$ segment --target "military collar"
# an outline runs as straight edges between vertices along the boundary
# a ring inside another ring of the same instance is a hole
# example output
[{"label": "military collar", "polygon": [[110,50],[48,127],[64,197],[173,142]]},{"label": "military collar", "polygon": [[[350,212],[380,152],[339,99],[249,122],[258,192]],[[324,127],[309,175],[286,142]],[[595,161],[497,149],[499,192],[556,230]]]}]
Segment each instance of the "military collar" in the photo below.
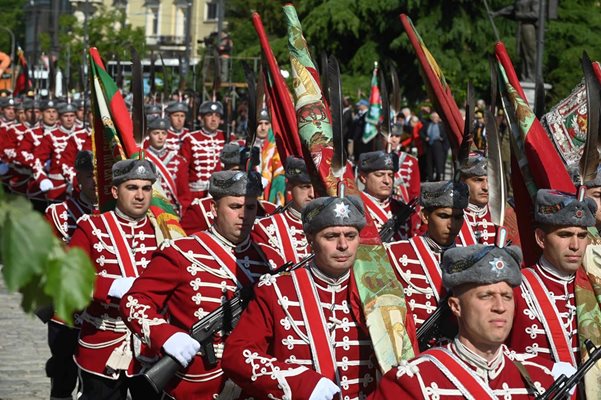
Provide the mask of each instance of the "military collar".
[{"label": "military collar", "polygon": [[208,131],[205,127],[201,128],[202,131],[205,135],[214,137],[215,136],[218,134],[219,129],[217,129],[214,131]]},{"label": "military collar", "polygon": [[457,245],[453,241],[450,245],[446,246],[442,246],[440,245],[431,238],[428,233],[426,233],[422,236],[426,242],[431,250],[436,253],[442,255],[442,253],[450,248],[453,248]]},{"label": "military collar", "polygon": [[120,219],[125,221],[128,224],[133,226],[144,222],[147,218],[146,214],[143,217],[139,218],[133,218],[129,216],[124,213],[119,209],[115,206],[114,212],[116,216]]},{"label": "military collar", "polygon": [[560,271],[554,266],[543,256],[541,256],[537,265],[542,274],[547,277],[553,280],[557,281],[561,283],[571,283],[575,278],[575,273],[567,274]]},{"label": "military collar", "polygon": [[167,151],[167,150],[166,146],[162,146],[164,147],[160,149],[157,149],[151,146],[149,146],[148,149],[149,151],[158,157],[161,158],[164,156]]},{"label": "military collar", "polygon": [[389,206],[390,204],[390,197],[384,200],[381,200],[375,197],[368,193],[369,192],[364,191],[363,193],[370,199],[375,203],[381,207],[381,208],[385,208]]},{"label": "military collar", "polygon": [[310,270],[316,279],[318,284],[322,282],[329,288],[336,290],[344,285],[348,282],[350,275],[351,268],[338,278],[330,277],[323,273],[315,263],[311,262],[310,267],[309,265]]},{"label": "military collar", "polygon": [[289,216],[292,219],[296,221],[301,222],[301,212],[297,210],[291,206],[285,211]]},{"label": "military collar", "polygon": [[75,125],[70,129],[65,128],[65,127],[61,125],[57,128],[64,133],[69,134],[69,135],[75,131]]},{"label": "military collar", "polygon": [[227,239],[223,236],[216,230],[213,224],[208,230],[220,243],[229,248],[236,253],[240,253],[245,251],[249,248],[251,244],[250,235],[247,236],[241,243],[235,244]]},{"label": "military collar", "polygon": [[482,378],[486,382],[497,378],[503,369],[505,364],[505,358],[504,353],[507,349],[505,345],[501,345],[490,362],[467,347],[456,337],[451,344],[452,348],[459,358],[467,364],[473,369],[475,369],[476,374]]},{"label": "military collar", "polygon": [[468,203],[467,211],[471,214],[481,218],[485,216],[488,211],[488,205],[486,205],[482,207],[472,203]]}]

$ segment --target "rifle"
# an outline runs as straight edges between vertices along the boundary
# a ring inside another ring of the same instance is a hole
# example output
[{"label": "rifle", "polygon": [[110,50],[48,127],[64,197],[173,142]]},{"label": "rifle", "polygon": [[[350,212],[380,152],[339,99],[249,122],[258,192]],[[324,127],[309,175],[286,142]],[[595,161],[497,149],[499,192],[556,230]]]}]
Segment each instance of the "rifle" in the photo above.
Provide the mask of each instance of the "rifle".
[{"label": "rifle", "polygon": [[[215,366],[217,362],[214,348],[213,339],[214,334],[220,331],[231,332],[238,322],[243,311],[246,307],[253,296],[253,286],[243,288],[232,298],[194,324],[191,329],[190,336],[196,340],[201,344],[202,352],[206,361],[209,366]],[[163,357],[148,370],[143,375],[157,393],[160,393],[167,384],[181,367],[181,364],[171,356],[167,355]],[[286,263],[269,273],[273,275],[283,272],[288,272],[301,267],[313,259],[316,255],[312,254],[294,264],[291,262]]]},{"label": "rifle", "polygon": [[392,239],[394,235],[399,229],[406,221],[416,210],[416,206],[418,202],[418,198],[414,198],[406,204],[402,204],[401,210],[398,214],[394,215],[381,227],[380,234],[381,241],[384,243],[388,242]]},{"label": "rifle", "polygon": [[590,339],[585,339],[585,346],[589,355],[587,361],[580,365],[575,373],[571,376],[569,378],[562,374],[543,394],[536,397],[537,400],[546,400],[565,399],[569,398],[571,389],[577,385],[579,381],[583,379],[585,375],[601,358],[601,346],[597,347],[592,343]]},{"label": "rifle", "polygon": [[419,328],[416,333],[418,344],[420,351],[424,351],[432,347],[433,340],[443,337],[455,336],[453,335],[447,335],[442,331],[444,331],[442,322],[444,318],[442,318],[450,312],[448,301],[450,294],[448,294],[445,298],[440,301],[438,306],[434,312]]}]

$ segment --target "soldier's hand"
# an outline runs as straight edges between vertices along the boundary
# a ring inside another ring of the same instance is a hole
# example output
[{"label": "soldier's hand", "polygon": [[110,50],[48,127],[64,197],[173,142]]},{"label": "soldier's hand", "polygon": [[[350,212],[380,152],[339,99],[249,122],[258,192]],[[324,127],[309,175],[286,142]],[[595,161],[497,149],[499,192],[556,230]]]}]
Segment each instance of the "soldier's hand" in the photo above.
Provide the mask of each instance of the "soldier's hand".
[{"label": "soldier's hand", "polygon": [[54,188],[54,186],[51,180],[46,178],[47,179],[43,179],[40,183],[40,189],[42,192],[46,192]]},{"label": "soldier's hand", "polygon": [[163,345],[163,348],[166,353],[174,358],[185,368],[199,351],[200,349],[200,343],[184,332],[177,332],[170,337]]},{"label": "soldier's hand", "polygon": [[113,281],[109,290],[108,295],[116,298],[121,299],[125,293],[127,293],[135,281],[135,277],[124,277],[122,278],[118,278]]},{"label": "soldier's hand", "polygon": [[340,393],[340,388],[333,382],[331,380],[324,377],[319,380],[313,391],[310,396],[309,400],[332,400],[336,394]]}]

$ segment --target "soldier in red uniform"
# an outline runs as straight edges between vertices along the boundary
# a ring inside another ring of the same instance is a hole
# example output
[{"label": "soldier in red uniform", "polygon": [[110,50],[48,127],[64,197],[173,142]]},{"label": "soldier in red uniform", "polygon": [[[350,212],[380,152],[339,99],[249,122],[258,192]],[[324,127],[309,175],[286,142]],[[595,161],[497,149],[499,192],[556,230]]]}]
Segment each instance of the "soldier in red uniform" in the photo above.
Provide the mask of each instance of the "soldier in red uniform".
[{"label": "soldier in red uniform", "polygon": [[[373,220],[379,232],[383,225],[394,215],[400,212],[402,205],[399,201],[392,198],[394,178],[394,174],[398,169],[398,156],[393,153],[387,153],[383,151],[374,151],[360,154],[358,164],[359,180],[365,187],[361,195],[366,211],[367,216]],[[397,240],[406,239],[413,236],[410,222],[406,221],[397,231],[394,235],[392,240]]]},{"label": "soldier in red uniform", "polygon": [[[168,136],[166,142],[166,147],[170,150],[180,153],[182,144],[185,136],[190,132],[185,126],[186,116],[188,112],[188,105],[184,102],[176,101],[171,103],[165,108],[165,112],[167,113],[169,121]],[[159,107],[159,111],[158,118],[161,115]]]},{"label": "soldier in red uniform", "polygon": [[134,338],[119,314],[119,302],[138,276],[142,274],[150,262],[152,254],[157,249],[156,228],[147,216],[152,194],[152,184],[156,179],[155,166],[147,160],[122,160],[112,166],[113,183],[111,190],[116,202],[115,210],[92,216],[84,215],[78,222],[78,226],[71,240],[70,246],[84,249],[96,267],[97,273],[92,302],[81,315],[82,322],[78,344],[74,359],[79,368],[82,387],[81,399],[126,399],[128,388],[134,399],[152,399],[155,393],[143,379],[135,379],[134,354],[139,362],[154,361],[153,354],[149,353],[147,348]]},{"label": "soldier in red uniform", "polygon": [[[241,288],[251,286],[262,275],[284,264],[275,251],[265,245],[254,243],[249,236],[257,209],[256,199],[261,193],[262,189],[259,175],[254,172],[248,173],[241,171],[220,171],[211,176],[209,191],[212,197],[215,224],[207,230],[185,238],[165,242],[160,251],[156,252],[148,269],[135,283],[121,301],[121,312],[126,323],[138,337],[155,351],[162,351],[176,359],[185,369],[176,375],[167,386],[166,392],[175,399],[214,399],[223,391],[229,391],[232,385],[226,385],[226,378],[219,363],[225,339],[221,334],[215,335],[215,351],[218,362],[213,366],[207,363],[198,352],[200,344],[188,334],[192,325],[230,298]],[[169,323],[160,313],[166,306],[170,312]]]},{"label": "soldier in red uniform", "polygon": [[66,147],[68,140],[76,129],[75,125],[77,108],[72,104],[67,104],[61,105],[58,109],[60,124],[56,129],[44,133],[39,146],[36,146],[33,152],[34,159],[33,166],[33,177],[36,184],[46,192],[46,198],[50,200],[58,200],[64,198],[72,189],[69,184],[69,180],[63,174],[62,154]]},{"label": "soldier in red uniform", "polygon": [[455,246],[455,239],[463,223],[463,210],[468,204],[468,188],[463,182],[444,181],[422,183],[420,202],[422,208],[420,214],[427,231],[424,235],[415,236],[408,240],[394,242],[386,245],[390,261],[403,287],[408,306],[412,313],[416,327],[420,327],[438,307],[440,300],[446,296],[446,292],[442,284],[441,273],[439,265],[443,254],[446,250]]},{"label": "soldier in red uniform", "polygon": [[389,141],[391,146],[391,152],[397,154],[399,161],[399,168],[394,175],[394,183],[393,196],[406,203],[415,198],[419,198],[421,179],[419,170],[418,159],[412,155],[403,150],[401,143],[401,137],[403,133],[402,125],[394,125],[392,129]]},{"label": "soldier in red uniform", "polygon": [[0,98],[0,107],[2,110],[2,114],[0,117],[0,129],[7,128],[18,123],[16,116],[15,107],[17,103],[14,98],[10,97]]},{"label": "soldier in red uniform", "polygon": [[578,331],[578,319],[575,292],[575,282],[578,274],[583,273],[582,260],[588,245],[588,233],[587,228],[595,225],[596,204],[589,198],[579,198],[552,190],[540,189],[537,193],[535,204],[535,235],[537,243],[542,249],[542,255],[538,263],[522,270],[523,278],[521,286],[516,289],[516,302],[517,310],[512,333],[508,342],[509,346],[517,351],[539,355],[552,360],[566,362],[576,366],[580,359],[579,343],[578,336],[586,334]]},{"label": "soldier in red uniform", "polygon": [[221,170],[221,165],[219,161],[219,156],[226,141],[226,133],[218,129],[223,115],[223,105],[219,102],[208,101],[201,104],[199,111],[203,122],[203,126],[201,130],[187,133],[184,137],[181,147],[180,153],[188,162],[188,177],[190,189],[193,198],[202,198],[206,196],[210,177],[214,172]]},{"label": "soldier in red uniform", "polygon": [[88,111],[87,117],[89,122],[84,126],[75,130],[68,138],[60,160],[61,169],[63,176],[67,179],[69,187],[75,187],[77,186],[75,170],[73,169],[75,158],[79,151],[87,151],[92,149],[91,129],[92,125],[92,117],[93,113],[89,104],[86,108]]},{"label": "soldier in red uniform", "polygon": [[372,399],[438,399],[442,400],[463,398],[474,399],[534,399],[552,384],[555,376],[565,372],[565,366],[554,366],[549,362],[529,355],[517,354],[503,344],[511,330],[515,304],[512,287],[519,286],[521,279],[520,271],[521,251],[516,246],[502,247],[479,245],[450,249],[444,254],[442,264],[442,278],[444,285],[453,294],[448,300],[450,309],[458,321],[459,332],[456,338],[446,346],[433,348],[391,370],[385,375]]},{"label": "soldier in red uniform", "polygon": [[301,219],[301,211],[308,203],[314,199],[314,190],[304,160],[290,155],[285,161],[286,190],[291,199],[282,211],[268,217],[260,219],[256,222],[252,232],[252,236],[256,242],[268,244],[277,250],[286,261],[291,261],[295,263],[310,255],[311,250],[303,230]]},{"label": "soldier in red uniform", "polygon": [[162,118],[155,118],[148,121],[148,139],[146,143],[147,153],[148,159],[154,163],[157,168],[158,178],[161,184],[162,189],[177,211],[181,213],[187,208],[190,203],[190,195],[188,183],[187,166],[187,161],[174,150],[170,150],[167,145],[169,121]]},{"label": "soldier in red uniform", "polygon": [[[91,214],[95,208],[96,199],[95,184],[93,172],[93,157],[90,151],[78,153],[75,165],[80,189],[63,202],[50,205],[46,210],[45,216],[54,230],[56,236],[68,245],[77,226],[77,220],[83,216]],[[48,342],[52,357],[46,363],[46,375],[51,378],[51,399],[72,399],[72,394],[77,382],[77,367],[73,360],[78,338],[80,322],[76,314],[74,321],[74,327],[70,327],[55,317],[48,322]]]},{"label": "soldier in red uniform", "polygon": [[456,241],[460,245],[467,246],[479,243],[482,244],[493,244],[495,241],[496,227],[492,220],[488,205],[489,197],[487,166],[487,159],[481,152],[472,152],[465,164],[460,167],[461,177],[462,181],[468,185],[470,194],[469,198],[469,202],[464,215],[466,221]]},{"label": "soldier in red uniform", "polygon": [[265,275],[255,289],[255,295],[228,340],[222,363],[225,373],[244,390],[242,398],[273,398],[327,400],[335,398],[364,398],[375,389],[378,369],[373,346],[366,327],[352,270],[359,244],[359,233],[366,223],[362,202],[356,195],[342,198],[334,197],[319,198],[306,205],[302,212],[303,228],[316,257],[308,266],[275,276]]}]

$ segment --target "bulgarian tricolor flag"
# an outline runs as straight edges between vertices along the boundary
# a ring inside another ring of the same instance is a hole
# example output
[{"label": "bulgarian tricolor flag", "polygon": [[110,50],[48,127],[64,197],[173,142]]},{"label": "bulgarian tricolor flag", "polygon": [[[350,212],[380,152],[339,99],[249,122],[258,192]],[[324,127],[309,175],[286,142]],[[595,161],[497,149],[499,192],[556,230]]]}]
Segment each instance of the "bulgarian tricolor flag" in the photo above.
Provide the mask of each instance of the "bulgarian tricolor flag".
[{"label": "bulgarian tricolor flag", "polygon": [[[352,270],[351,283],[353,293],[357,292],[359,296],[358,305],[362,308],[380,369],[384,373],[404,360],[413,359],[417,346],[415,340],[415,330],[412,317],[408,312],[402,287],[395,276],[385,249],[380,240],[378,232],[373,221],[369,221],[367,226],[361,230],[361,240]],[[288,4],[283,7],[288,28],[288,45],[294,80],[298,131],[303,145],[308,169],[314,169],[328,196],[336,196],[339,179],[332,172],[333,145],[332,128],[318,81],[316,70],[309,52],[295,8]],[[349,194],[358,192],[354,182],[345,175],[343,179]],[[333,371],[319,371],[325,376],[335,375]],[[320,353],[317,357],[324,356]]]},{"label": "bulgarian tricolor flag", "polygon": [[367,112],[365,119],[365,128],[362,137],[362,141],[367,144],[377,136],[378,132],[378,127],[382,121],[382,102],[378,82],[378,62],[375,63],[371,82],[371,87],[369,101],[369,109]]},{"label": "bulgarian tricolor flag", "polygon": [[[115,204],[111,193],[112,179],[112,165],[118,161],[133,157],[140,158],[139,147],[134,138],[132,121],[123,97],[116,84],[107,72],[97,49],[90,47],[90,72],[92,108],[94,119],[92,139],[92,146],[96,162],[95,167],[95,175],[97,183],[97,191],[100,211],[104,212],[113,209]],[[153,196],[150,208],[151,218],[158,227],[157,233],[159,238],[174,238],[186,235],[179,224],[179,218],[166,197],[158,181],[153,186]]]}]

